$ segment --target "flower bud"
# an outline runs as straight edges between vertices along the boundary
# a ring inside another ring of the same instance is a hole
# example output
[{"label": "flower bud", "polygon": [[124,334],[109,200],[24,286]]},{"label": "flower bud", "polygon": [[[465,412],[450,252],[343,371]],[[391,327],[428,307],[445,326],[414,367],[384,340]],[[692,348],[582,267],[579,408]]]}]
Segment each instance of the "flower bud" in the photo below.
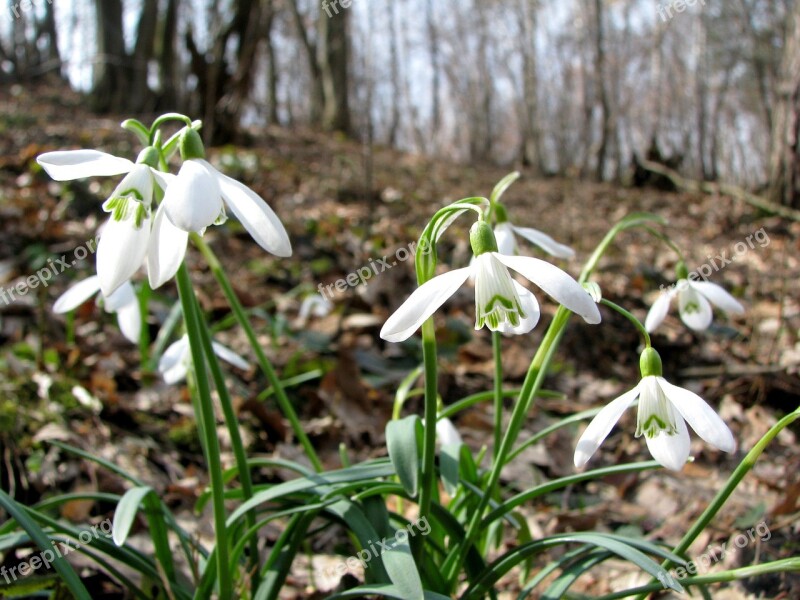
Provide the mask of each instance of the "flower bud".
[{"label": "flower bud", "polygon": [[152,146],[148,146],[141,151],[138,156],[136,162],[138,164],[144,164],[157,170],[159,166],[159,154],[157,149]]},{"label": "flower bud", "polygon": [[198,132],[191,128],[185,128],[182,133],[179,142],[179,148],[182,160],[199,159],[205,159],[205,152],[203,142]]},{"label": "flower bud", "polygon": [[647,347],[642,353],[640,357],[640,369],[642,377],[654,376],[661,377],[663,374],[662,362],[660,356],[656,350],[651,347]]},{"label": "flower bud", "polygon": [[479,221],[474,223],[470,230],[470,241],[473,252],[476,257],[486,252],[497,252],[498,248],[494,234],[490,225],[484,221]]}]

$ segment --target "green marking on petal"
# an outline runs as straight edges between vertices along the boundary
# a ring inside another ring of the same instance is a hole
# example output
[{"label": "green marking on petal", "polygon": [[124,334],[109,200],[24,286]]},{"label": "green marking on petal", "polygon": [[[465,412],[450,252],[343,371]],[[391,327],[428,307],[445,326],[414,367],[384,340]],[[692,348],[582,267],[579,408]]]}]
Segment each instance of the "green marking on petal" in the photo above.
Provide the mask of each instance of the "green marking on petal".
[{"label": "green marking on petal", "polygon": [[699,312],[700,308],[698,303],[691,301],[693,302],[689,302],[684,305],[683,310],[686,313],[690,313]]}]

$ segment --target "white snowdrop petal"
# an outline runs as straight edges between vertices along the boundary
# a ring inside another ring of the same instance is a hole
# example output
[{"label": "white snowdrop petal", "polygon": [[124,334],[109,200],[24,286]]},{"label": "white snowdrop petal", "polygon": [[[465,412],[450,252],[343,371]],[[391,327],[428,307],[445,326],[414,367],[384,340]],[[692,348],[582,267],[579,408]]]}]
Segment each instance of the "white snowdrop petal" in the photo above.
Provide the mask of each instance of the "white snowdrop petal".
[{"label": "white snowdrop petal", "polygon": [[515,270],[538,286],[562,305],[583,317],[587,323],[596,324],[601,321],[600,312],[588,292],[569,275],[557,267],[545,261],[531,257],[513,256],[505,256],[498,253],[492,253],[495,257],[508,267]]},{"label": "white snowdrop petal", "polygon": [[120,286],[110,295],[104,298],[104,309],[110,313],[115,312],[121,308],[130,304],[138,302],[133,286],[128,280]]},{"label": "white snowdrop petal", "polygon": [[688,327],[696,331],[701,331],[707,329],[711,323],[712,319],[712,310],[708,300],[696,291],[690,286],[687,286],[678,293],[679,307],[679,312],[682,320]]},{"label": "white snowdrop petal", "polygon": [[287,257],[292,255],[291,244],[287,233],[283,225],[275,213],[261,197],[245,185],[229,177],[217,172],[218,180],[221,191],[227,205],[258,244],[267,251],[279,257]]},{"label": "white snowdrop petal", "polygon": [[164,352],[159,360],[158,369],[166,383],[173,384],[185,378],[186,374],[186,364],[189,352],[188,337],[184,335],[178,340],[172,343]]},{"label": "white snowdrop petal", "polygon": [[645,329],[651,334],[663,321],[668,313],[671,302],[674,295],[671,289],[660,294],[648,312],[645,322]]},{"label": "white snowdrop petal", "polygon": [[442,418],[437,420],[436,425],[436,435],[441,445],[443,446],[459,444],[463,443],[463,440],[452,422],[449,418]]},{"label": "white snowdrop petal", "polygon": [[147,255],[147,266],[149,283],[152,289],[156,289],[172,278],[176,273],[184,259],[188,242],[188,232],[175,226],[165,215],[164,203],[162,203],[157,210],[154,220]]},{"label": "white snowdrop petal", "polygon": [[250,368],[250,364],[243,358],[222,344],[216,342],[212,342],[212,346],[215,354],[220,358],[239,369],[246,370]]},{"label": "white snowdrop petal", "polygon": [[121,306],[116,310],[118,324],[123,335],[132,343],[137,344],[141,333],[141,313],[138,303],[135,301]]},{"label": "white snowdrop petal", "polygon": [[101,291],[105,297],[110,296],[118,287],[131,278],[141,266],[147,253],[149,241],[151,224],[151,219],[148,215],[142,222],[140,227],[135,227],[133,218],[117,221],[110,217],[101,233],[96,252],[97,272],[100,282]]},{"label": "white snowdrop petal", "polygon": [[433,278],[425,283],[412,293],[410,297],[388,318],[381,330],[380,337],[386,341],[399,342],[408,338],[465,282],[469,275],[471,269],[467,267],[448,272]]},{"label": "white snowdrop petal", "polygon": [[676,421],[677,433],[669,435],[666,431],[662,431],[653,437],[646,437],[646,442],[649,450],[654,459],[660,464],[669,469],[675,471],[680,471],[688,459],[690,451],[690,438],[685,423],[681,418]]},{"label": "white snowdrop petal", "polygon": [[37,161],[48,174],[52,178],[57,181],[66,181],[95,176],[111,176],[129,172],[134,167],[134,163],[126,159],[117,157],[106,153],[94,150],[76,150],[72,151],[58,151],[45,153],[37,157]]},{"label": "white snowdrop petal", "polygon": [[184,162],[177,176],[166,188],[163,204],[167,216],[174,226],[187,232],[200,232],[215,222],[223,209],[222,195],[215,171],[205,161],[193,159]]},{"label": "white snowdrop petal", "polygon": [[516,245],[514,237],[514,231],[509,222],[504,222],[496,225],[494,229],[494,233],[499,253],[507,255],[512,255],[516,254]]},{"label": "white snowdrop petal", "polygon": [[729,313],[740,314],[744,313],[744,307],[732,295],[719,285],[711,282],[691,282],[689,285],[715,305],[724,311]]},{"label": "white snowdrop petal", "polygon": [[577,468],[583,466],[596,451],[609,434],[623,413],[634,401],[640,393],[639,385],[621,395],[603,408],[592,420],[580,438],[576,446],[574,457],[574,463]]},{"label": "white snowdrop petal", "polygon": [[574,250],[568,246],[558,243],[550,236],[540,231],[533,228],[519,227],[514,226],[513,230],[516,234],[524,238],[553,256],[559,258],[567,259],[572,258],[575,254]]},{"label": "white snowdrop petal", "polygon": [[538,302],[533,293],[517,282],[512,280],[520,300],[520,305],[525,316],[520,319],[519,325],[515,327],[507,322],[503,323],[497,330],[505,334],[514,334],[518,335],[527,333],[535,327],[540,318],[540,310]]},{"label": "white snowdrop petal", "polygon": [[53,311],[58,314],[67,312],[77,308],[97,293],[100,289],[99,278],[95,275],[87,278],[73,285],[56,300],[53,307]]},{"label": "white snowdrop petal", "polygon": [[725,452],[735,452],[736,444],[730,429],[714,410],[698,395],[690,391],[672,384],[661,376],[656,380],[668,399],[680,414],[689,424],[699,437],[711,445]]}]

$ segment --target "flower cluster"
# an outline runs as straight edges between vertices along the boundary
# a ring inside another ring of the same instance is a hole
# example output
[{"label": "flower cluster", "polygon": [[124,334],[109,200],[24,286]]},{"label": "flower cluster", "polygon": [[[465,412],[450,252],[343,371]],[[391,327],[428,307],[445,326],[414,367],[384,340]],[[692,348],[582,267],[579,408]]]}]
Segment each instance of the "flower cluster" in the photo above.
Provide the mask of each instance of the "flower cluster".
[{"label": "flower cluster", "polygon": [[[72,310],[99,292],[106,311],[117,313],[121,331],[132,342],[138,341],[142,324],[141,315],[131,280],[143,266],[146,270],[149,284],[154,290],[174,277],[184,259],[190,233],[203,234],[207,227],[225,222],[227,208],[235,215],[257,243],[270,253],[282,257],[291,256],[291,245],[285,229],[275,213],[261,197],[243,184],[221,173],[205,160],[203,146],[194,124],[183,127],[177,139],[183,164],[176,176],[157,168],[167,166],[163,147],[149,145],[139,155],[136,162],[95,150],[82,150],[47,152],[38,157],[37,162],[56,181],[67,181],[89,177],[125,175],[102,207],[109,216],[101,230],[96,256],[97,274],[76,284],[57,300],[54,308],[57,313]],[[186,361],[181,357],[161,363],[166,378],[175,381],[182,377],[174,370]],[[175,348],[168,358],[185,355]],[[229,355],[222,355],[231,362],[237,364]]]}]

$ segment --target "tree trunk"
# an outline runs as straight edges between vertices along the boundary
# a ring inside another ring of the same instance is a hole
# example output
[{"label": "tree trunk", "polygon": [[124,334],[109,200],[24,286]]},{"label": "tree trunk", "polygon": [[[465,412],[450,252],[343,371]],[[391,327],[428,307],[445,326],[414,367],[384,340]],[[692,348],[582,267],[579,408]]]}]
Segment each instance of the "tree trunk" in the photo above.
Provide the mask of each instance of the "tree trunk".
[{"label": "tree trunk", "polygon": [[612,134],[611,127],[612,118],[608,96],[605,51],[605,38],[602,0],[594,0],[595,15],[595,67],[601,114],[601,137],[597,153],[597,160],[595,174],[595,180],[603,181],[605,173],[608,145]]},{"label": "tree trunk", "polygon": [[93,85],[90,104],[96,112],[118,112],[124,109],[124,102],[130,83],[129,59],[125,50],[123,32],[123,12],[121,0],[95,0],[97,23],[97,51],[98,57],[93,76]]},{"label": "tree trunk", "polygon": [[800,135],[800,2],[795,2],[790,18],[790,24],[787,33],[773,117],[772,140],[770,158],[770,198],[773,202],[794,208],[800,207],[800,147],[797,142]]},{"label": "tree trunk", "polygon": [[521,0],[518,6],[518,19],[521,36],[522,60],[523,103],[524,107],[521,158],[524,165],[533,167],[539,175],[544,173],[546,168],[541,147],[541,130],[539,126],[539,118],[537,58],[536,44],[538,0]]},{"label": "tree trunk", "polygon": [[268,124],[276,125],[279,124],[278,106],[278,80],[279,76],[278,71],[277,57],[272,35],[275,17],[275,8],[273,0],[266,0],[265,4],[264,27],[267,67],[267,92],[268,96],[267,100],[268,104],[267,120]]},{"label": "tree trunk", "polygon": [[176,46],[179,0],[168,0],[163,22],[163,27],[160,38],[160,47],[158,52],[161,82],[159,109],[166,112],[179,110],[178,90],[179,86],[176,73],[176,63],[178,59],[176,53]]},{"label": "tree trunk", "polygon": [[154,99],[148,84],[149,66],[154,56],[156,30],[158,18],[158,9],[157,0],[144,0],[137,30],[137,37],[133,55],[132,68],[132,78],[130,84],[126,109],[138,114],[146,109],[152,111],[155,107]]},{"label": "tree trunk", "polygon": [[349,104],[349,58],[348,27],[350,11],[345,9],[330,17],[320,9],[318,24],[317,56],[322,85],[324,102],[323,106],[322,123],[323,128],[328,131],[339,131],[348,135],[352,134],[352,128]]}]

